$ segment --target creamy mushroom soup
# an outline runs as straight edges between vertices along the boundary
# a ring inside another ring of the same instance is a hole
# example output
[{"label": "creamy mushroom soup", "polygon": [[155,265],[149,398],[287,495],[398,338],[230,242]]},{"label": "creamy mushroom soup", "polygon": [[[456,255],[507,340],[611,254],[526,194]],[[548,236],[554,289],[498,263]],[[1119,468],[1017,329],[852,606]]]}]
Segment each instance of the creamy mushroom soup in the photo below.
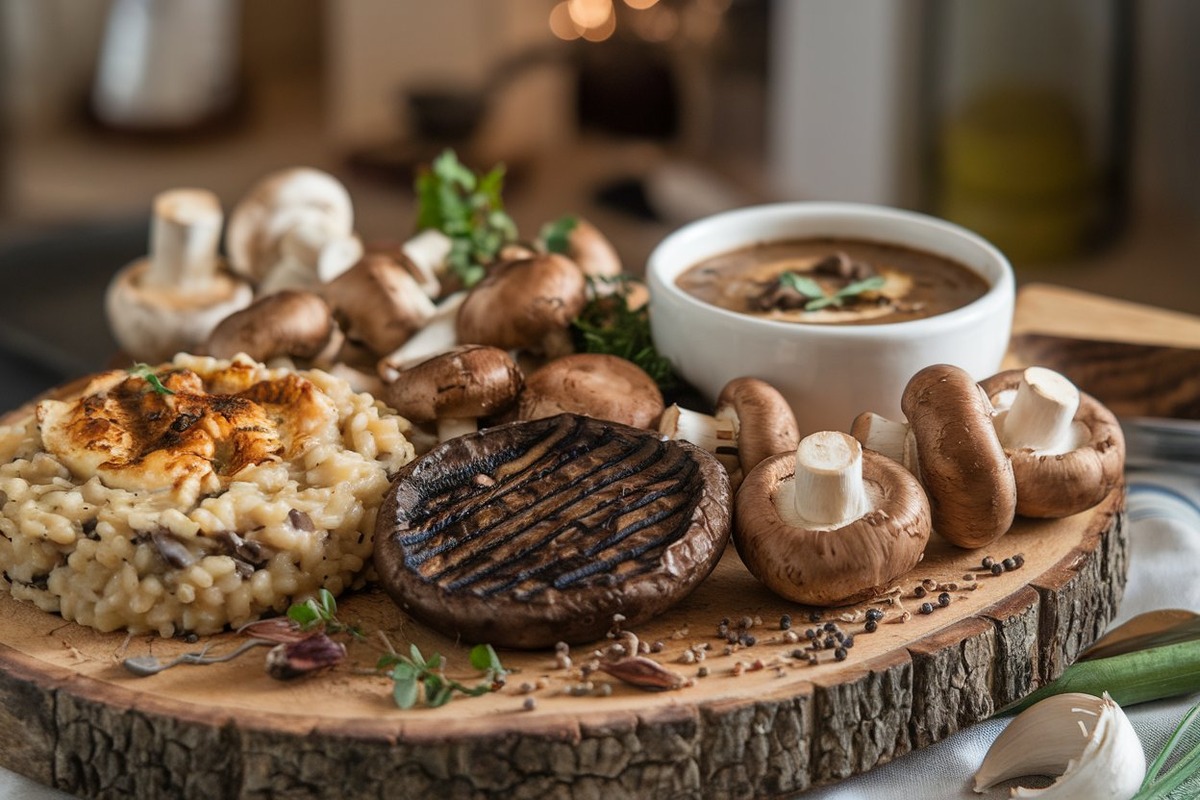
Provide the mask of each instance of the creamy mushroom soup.
[{"label": "creamy mushroom soup", "polygon": [[878,324],[899,322],[937,315],[966,305],[983,296],[989,288],[986,280],[961,264],[941,256],[897,246],[861,241],[829,238],[767,242],[711,257],[687,269],[675,281],[681,289],[705,302],[726,309],[763,318],[804,323],[837,324]]}]

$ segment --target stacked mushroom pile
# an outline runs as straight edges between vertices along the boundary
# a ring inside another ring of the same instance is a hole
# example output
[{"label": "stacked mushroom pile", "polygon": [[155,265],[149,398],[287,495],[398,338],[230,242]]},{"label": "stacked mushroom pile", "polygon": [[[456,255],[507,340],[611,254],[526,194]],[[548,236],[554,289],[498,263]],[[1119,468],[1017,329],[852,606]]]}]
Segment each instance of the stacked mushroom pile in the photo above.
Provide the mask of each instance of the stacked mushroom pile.
[{"label": "stacked mushroom pile", "polygon": [[610,355],[573,353],[571,325],[590,300],[621,273],[621,263],[611,243],[590,223],[576,219],[565,235],[563,253],[548,252],[544,243],[508,245],[477,284],[466,290],[448,268],[452,239],[431,228],[402,244],[364,244],[354,231],[350,194],[335,178],[317,170],[297,167],[266,176],[237,204],[223,233],[228,263],[218,255],[223,219],[218,200],[209,192],[184,188],[161,194],[155,202],[149,257],[122,269],[108,289],[109,322],[123,351],[136,361],[161,362],[182,351],[228,359],[241,352],[267,365],[324,369],[375,395],[415,422],[436,426],[441,439],[474,429],[477,419],[537,419],[567,411],[652,429],[664,408],[656,381],[630,361]]}]

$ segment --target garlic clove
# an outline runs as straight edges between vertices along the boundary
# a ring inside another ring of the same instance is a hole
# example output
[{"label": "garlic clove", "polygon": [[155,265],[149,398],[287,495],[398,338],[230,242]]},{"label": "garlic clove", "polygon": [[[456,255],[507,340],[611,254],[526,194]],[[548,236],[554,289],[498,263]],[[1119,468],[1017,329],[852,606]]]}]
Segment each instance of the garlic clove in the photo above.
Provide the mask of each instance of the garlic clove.
[{"label": "garlic clove", "polygon": [[1012,790],[1011,797],[1050,800],[1061,798],[1088,798],[1092,800],[1127,800],[1136,794],[1145,776],[1146,763],[1139,739],[1123,710],[1106,694],[1102,697],[1079,693],[1067,693],[1046,698],[1015,718],[994,742],[975,776],[974,789],[979,793],[1005,780],[1030,775],[1059,775],[1052,785],[1042,789],[1020,787]]}]

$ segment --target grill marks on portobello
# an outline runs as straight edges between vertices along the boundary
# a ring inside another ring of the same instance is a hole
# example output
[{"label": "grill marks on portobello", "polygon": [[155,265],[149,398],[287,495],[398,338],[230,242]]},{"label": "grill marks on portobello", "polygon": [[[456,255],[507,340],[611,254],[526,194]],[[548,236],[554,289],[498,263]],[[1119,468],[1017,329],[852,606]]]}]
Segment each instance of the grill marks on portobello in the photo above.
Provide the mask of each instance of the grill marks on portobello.
[{"label": "grill marks on portobello", "polygon": [[675,603],[711,571],[729,535],[729,484],[716,459],[696,448],[629,427],[573,415],[562,415],[545,420],[516,423],[447,442],[400,473],[382,510],[377,535],[376,561],[384,586],[401,605],[441,627],[450,622],[460,634],[507,646],[540,647],[562,639],[582,641],[602,636],[615,612],[644,619]]}]

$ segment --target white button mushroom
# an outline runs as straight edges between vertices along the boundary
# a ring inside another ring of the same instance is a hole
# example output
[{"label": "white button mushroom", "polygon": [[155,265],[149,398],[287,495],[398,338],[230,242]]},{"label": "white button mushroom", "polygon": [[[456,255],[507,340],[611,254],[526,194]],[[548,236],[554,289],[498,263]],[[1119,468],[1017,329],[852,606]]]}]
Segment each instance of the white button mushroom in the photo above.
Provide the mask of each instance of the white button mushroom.
[{"label": "white button mushroom", "polygon": [[555,359],[530,374],[518,402],[518,417],[523,420],[541,419],[563,413],[573,413],[641,428],[653,428],[663,410],[663,399],[656,383],[644,370],[628,360],[608,354],[580,353]]},{"label": "white button mushroom", "polygon": [[884,591],[891,582],[911,570],[921,560],[931,529],[929,503],[915,476],[893,461],[873,451],[864,451],[858,441],[843,432],[820,431],[802,439],[795,451],[767,457],[746,476],[736,496],[734,541],[738,552],[751,573],[782,597],[801,603],[825,606],[850,604]]},{"label": "white button mushroom", "polygon": [[111,331],[123,351],[137,361],[163,362],[178,352],[195,350],[221,319],[251,303],[253,291],[246,282],[228,273],[217,253],[223,217],[216,195],[202,189],[177,189],[159,194],[154,201],[149,257],[135,261],[118,272],[106,291],[106,313]]},{"label": "white button mushroom", "polygon": [[301,224],[287,231],[281,238],[279,244],[279,261],[268,270],[258,286],[258,294],[263,295],[286,289],[309,289],[330,281],[345,272],[362,258],[364,250],[361,240],[355,235],[332,235],[322,228],[309,224]]},{"label": "white button mushroom", "polygon": [[226,251],[233,269],[257,284],[282,260],[282,242],[287,234],[296,229],[305,228],[308,240],[332,240],[349,237],[353,231],[353,210],[349,193],[336,178],[320,170],[302,167],[285,169],[271,174],[259,181],[235,207],[231,214],[225,237]]},{"label": "white button mushroom", "polygon": [[1123,481],[1125,439],[1115,416],[1092,396],[1082,393],[1061,374],[1042,367],[1004,371],[980,383],[996,410],[994,422],[1001,443],[1012,464],[1016,486],[1016,511],[1021,515],[1044,518],[1066,517],[1096,505]]}]

